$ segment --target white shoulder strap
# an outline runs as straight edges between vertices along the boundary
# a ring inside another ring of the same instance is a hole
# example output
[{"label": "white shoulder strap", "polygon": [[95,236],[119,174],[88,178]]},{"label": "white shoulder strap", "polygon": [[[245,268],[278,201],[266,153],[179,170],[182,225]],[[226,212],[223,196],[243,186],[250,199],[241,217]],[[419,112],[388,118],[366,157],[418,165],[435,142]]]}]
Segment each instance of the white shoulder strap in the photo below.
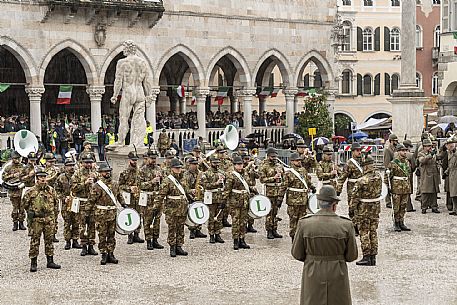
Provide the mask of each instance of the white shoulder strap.
[{"label": "white shoulder strap", "polygon": [[246,191],[250,192],[249,187],[247,183],[243,177],[237,172],[236,171],[232,171],[233,175],[237,177],[240,180],[244,187],[245,187]]},{"label": "white shoulder strap", "polygon": [[292,172],[304,185],[307,190],[308,188],[308,186],[305,180],[296,170],[292,168],[288,168],[288,171]]},{"label": "white shoulder strap", "polygon": [[115,204],[117,208],[121,208],[121,207],[119,203],[112,192],[104,182],[100,180],[96,180],[98,181],[96,182],[109,196],[113,202]]},{"label": "white shoulder strap", "polygon": [[182,195],[186,196],[186,195],[185,191],[183,187],[175,177],[170,174],[169,176],[168,174],[168,177],[174,184],[182,194]]},{"label": "white shoulder strap", "polygon": [[353,158],[350,158],[350,161],[357,167],[359,171],[363,174],[363,170],[359,163]]}]

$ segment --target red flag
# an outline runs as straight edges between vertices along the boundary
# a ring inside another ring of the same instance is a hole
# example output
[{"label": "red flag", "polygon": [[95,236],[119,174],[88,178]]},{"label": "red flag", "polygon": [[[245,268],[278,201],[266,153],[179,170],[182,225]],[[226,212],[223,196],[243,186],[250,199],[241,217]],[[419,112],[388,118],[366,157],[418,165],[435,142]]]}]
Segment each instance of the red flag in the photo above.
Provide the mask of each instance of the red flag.
[{"label": "red flag", "polygon": [[197,97],[193,96],[191,102],[191,106],[194,106],[196,102],[196,98]]},{"label": "red flag", "polygon": [[222,105],[224,101],[224,97],[216,97],[216,100],[218,104],[218,106],[221,106]]}]

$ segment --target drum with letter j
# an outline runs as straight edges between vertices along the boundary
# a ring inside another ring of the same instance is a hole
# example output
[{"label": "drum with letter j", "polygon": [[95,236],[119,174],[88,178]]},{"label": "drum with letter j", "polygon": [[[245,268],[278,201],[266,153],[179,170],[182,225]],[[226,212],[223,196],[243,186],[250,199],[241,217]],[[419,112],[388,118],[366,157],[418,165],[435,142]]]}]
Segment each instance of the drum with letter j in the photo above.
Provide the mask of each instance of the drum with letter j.
[{"label": "drum with letter j", "polygon": [[271,209],[271,202],[269,198],[265,196],[261,195],[256,195],[250,199],[249,204],[249,211],[248,213],[252,218],[257,219],[264,217],[268,215]]},{"label": "drum with letter j", "polygon": [[188,213],[186,223],[186,225],[191,226],[201,225],[205,223],[209,220],[209,208],[202,202],[195,202],[191,204],[190,204],[188,208]]},{"label": "drum with letter j", "polygon": [[130,208],[126,208],[119,211],[118,212],[116,220],[116,232],[122,235],[127,235],[133,232],[139,227],[141,223],[141,219],[139,213],[135,210]]}]

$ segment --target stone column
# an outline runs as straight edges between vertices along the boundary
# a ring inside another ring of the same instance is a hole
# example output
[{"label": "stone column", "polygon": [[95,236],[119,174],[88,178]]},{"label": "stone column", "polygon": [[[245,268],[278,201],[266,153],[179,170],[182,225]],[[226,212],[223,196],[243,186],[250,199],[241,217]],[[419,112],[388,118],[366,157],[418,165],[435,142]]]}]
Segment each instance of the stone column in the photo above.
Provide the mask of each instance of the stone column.
[{"label": "stone column", "polygon": [[258,98],[259,100],[259,114],[262,114],[266,109],[266,98],[264,97],[260,97]]},{"label": "stone column", "polygon": [[146,110],[146,120],[150,122],[151,126],[153,127],[154,133],[153,135],[154,139],[158,138],[158,133],[156,129],[156,108],[157,98],[160,93],[160,88],[161,87],[157,86],[152,88],[150,93],[151,101],[149,105],[147,105]]},{"label": "stone column", "polygon": [[243,106],[244,118],[243,116],[244,124],[244,134],[245,136],[251,133],[252,133],[252,102],[253,96],[256,92],[256,88],[246,88],[248,89],[243,89],[238,91],[237,96],[243,100]]},{"label": "stone column", "polygon": [[328,107],[329,115],[332,121],[332,134],[336,133],[335,132],[335,113],[334,108],[336,93],[337,95],[338,90],[330,90],[332,89],[328,90],[327,102],[326,102]]},{"label": "stone column", "polygon": [[187,111],[187,98],[189,95],[188,91],[187,93],[186,91],[185,94],[180,100],[180,114],[185,114]]},{"label": "stone column", "polygon": [[196,88],[195,93],[197,101],[197,118],[199,129],[198,128],[199,134],[203,139],[207,139],[206,129],[206,99],[210,92],[209,88],[202,87]]},{"label": "stone column", "polygon": [[37,136],[43,141],[41,138],[42,129],[41,128],[41,95],[45,92],[45,88],[41,86],[28,86],[25,90],[29,97],[30,109],[30,131],[34,133]]},{"label": "stone column", "polygon": [[238,98],[235,96],[230,96],[229,99],[230,97],[231,113],[235,113],[239,111],[239,107]]},{"label": "stone column", "polygon": [[299,96],[295,96],[294,101],[294,113],[301,112],[302,110],[303,109],[299,109],[300,98]]},{"label": "stone column", "polygon": [[298,88],[288,88],[283,90],[284,96],[285,94],[286,104],[286,117],[287,133],[291,133],[294,132],[294,113],[295,115],[294,109],[294,105],[295,97],[298,92]]},{"label": "stone column", "polygon": [[105,87],[103,86],[91,86],[86,89],[86,91],[89,96],[91,104],[91,129],[93,133],[97,133],[98,129],[102,126],[102,118],[101,103],[102,97],[105,91]]}]

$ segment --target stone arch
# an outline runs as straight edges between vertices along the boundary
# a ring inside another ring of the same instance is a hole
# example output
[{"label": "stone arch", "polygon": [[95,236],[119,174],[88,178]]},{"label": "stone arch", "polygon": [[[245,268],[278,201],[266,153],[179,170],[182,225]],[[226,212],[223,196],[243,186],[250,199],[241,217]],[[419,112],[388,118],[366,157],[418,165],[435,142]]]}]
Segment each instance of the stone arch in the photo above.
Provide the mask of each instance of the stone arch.
[{"label": "stone arch", "polygon": [[13,54],[20,63],[25,75],[28,84],[33,84],[38,82],[36,64],[31,54],[21,45],[9,37],[5,36],[0,36],[0,46],[3,47]]},{"label": "stone arch", "polygon": [[195,86],[201,86],[204,79],[204,74],[203,67],[200,60],[196,54],[188,47],[184,45],[180,44],[165,52],[165,54],[160,58],[158,62],[155,76],[154,81],[155,84],[159,84],[160,79],[160,74],[168,60],[175,55],[181,55],[188,65],[192,74],[195,84]]},{"label": "stone arch", "polygon": [[[263,54],[259,59],[252,75],[254,76],[252,80],[252,86],[255,86],[255,83],[258,72],[259,73],[262,66],[267,60],[271,58],[272,60],[271,66],[270,70],[274,68],[275,65],[277,65],[280,71],[282,78],[284,86],[290,86],[292,77],[293,77],[292,69],[290,68],[290,64],[286,57],[279,50],[275,49],[270,49]],[[269,70],[267,66],[266,72]],[[269,73],[264,73],[267,74]]]},{"label": "stone arch", "polygon": [[297,87],[302,87],[303,73],[306,67],[310,61],[313,61],[319,69],[321,73],[323,84],[324,82],[326,88],[332,88],[334,84],[334,77],[332,69],[329,63],[325,57],[321,55],[321,53],[316,50],[312,50],[303,56],[296,68],[296,83]]},{"label": "stone arch", "polygon": [[386,115],[390,117],[392,117],[392,113],[391,112],[382,110],[383,111],[375,111],[371,112],[368,116],[365,117],[362,123],[366,122],[367,121],[373,116],[378,114],[382,114]]},{"label": "stone arch", "polygon": [[97,76],[97,68],[94,60],[88,49],[83,46],[77,42],[71,39],[67,39],[53,46],[47,53],[42,61],[40,65],[39,71],[39,75],[38,75],[40,83],[43,83],[46,69],[49,64],[54,56],[62,50],[67,49],[75,55],[81,63],[86,73],[87,81],[88,85],[96,85],[100,84],[99,80]]},{"label": "stone arch", "polygon": [[211,59],[207,68],[206,79],[206,85],[209,85],[211,80],[214,76],[215,72],[216,72],[214,68],[220,59],[221,59],[225,56],[227,56],[233,64],[237,70],[239,74],[241,84],[246,87],[250,86],[252,83],[252,81],[249,67],[246,60],[244,56],[235,49],[229,46],[221,50]]},{"label": "stone arch", "polygon": [[353,122],[357,122],[357,121],[353,115],[353,114],[347,111],[343,110],[338,110],[336,111],[335,112],[335,117],[338,114],[340,114],[348,116]]}]

